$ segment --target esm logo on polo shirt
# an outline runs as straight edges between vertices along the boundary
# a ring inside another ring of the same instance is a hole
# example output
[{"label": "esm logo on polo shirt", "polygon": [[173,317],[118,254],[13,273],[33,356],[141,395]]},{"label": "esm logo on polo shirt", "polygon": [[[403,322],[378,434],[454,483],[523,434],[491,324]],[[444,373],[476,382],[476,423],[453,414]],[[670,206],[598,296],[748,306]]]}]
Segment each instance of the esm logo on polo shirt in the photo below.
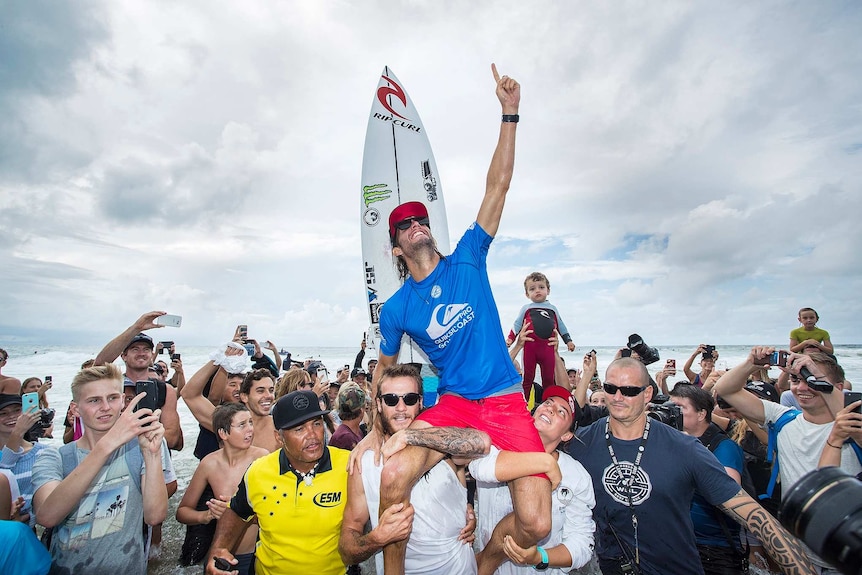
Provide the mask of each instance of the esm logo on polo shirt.
[{"label": "esm logo on polo shirt", "polygon": [[321,493],[316,495],[313,499],[315,505],[326,508],[336,507],[340,504],[342,496],[342,492],[330,492],[326,493]]}]

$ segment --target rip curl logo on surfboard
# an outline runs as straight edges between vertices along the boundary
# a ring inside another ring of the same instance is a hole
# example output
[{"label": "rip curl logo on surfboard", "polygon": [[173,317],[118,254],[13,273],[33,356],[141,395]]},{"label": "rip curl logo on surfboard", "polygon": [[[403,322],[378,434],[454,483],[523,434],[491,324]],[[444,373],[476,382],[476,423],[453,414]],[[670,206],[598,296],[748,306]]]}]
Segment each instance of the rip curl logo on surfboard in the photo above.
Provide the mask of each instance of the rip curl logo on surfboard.
[{"label": "rip curl logo on surfboard", "polygon": [[380,76],[391,85],[389,86],[382,86],[377,89],[377,100],[390,115],[381,114],[377,112],[373,113],[372,117],[384,121],[390,122],[394,125],[418,133],[422,131],[420,127],[414,124],[410,119],[395,111],[391,105],[392,101],[389,96],[391,96],[398,100],[404,108],[408,108],[407,97],[402,87],[389,77],[384,75]]},{"label": "rip curl logo on surfboard", "polygon": [[401,115],[392,108],[388,100],[388,96],[393,96],[399,100],[404,108],[408,107],[406,94],[401,86],[393,80],[385,75],[380,76],[391,85],[378,88],[377,93],[378,100],[387,111],[393,115],[409,122],[409,118]]}]

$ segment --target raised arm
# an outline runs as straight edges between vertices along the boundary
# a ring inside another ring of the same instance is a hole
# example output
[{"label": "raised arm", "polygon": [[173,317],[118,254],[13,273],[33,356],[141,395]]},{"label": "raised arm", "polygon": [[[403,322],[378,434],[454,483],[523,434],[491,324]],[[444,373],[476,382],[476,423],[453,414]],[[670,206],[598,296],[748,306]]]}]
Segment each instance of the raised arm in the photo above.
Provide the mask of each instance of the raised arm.
[{"label": "raised arm", "polygon": [[705,345],[701,344],[693,353],[686,362],[683,368],[684,373],[690,382],[694,383],[697,374],[694,373],[691,369],[694,362],[695,357],[703,353],[705,349]]},{"label": "raised arm", "polygon": [[182,361],[181,359],[171,359],[171,368],[174,369],[174,373],[169,383],[175,388],[178,395],[182,392],[182,390],[186,383]]},{"label": "raised arm", "polygon": [[753,394],[744,389],[749,375],[760,368],[754,364],[754,360],[762,358],[774,351],[773,347],[754,347],[745,361],[726,372],[719,378],[714,387],[714,392],[736,409],[744,417],[758,424],[762,424],[765,419],[765,414],[763,403]]},{"label": "raised arm", "polygon": [[[477,222],[485,232],[492,236],[496,235],[501,217],[506,195],[509,189],[514,169],[515,141],[517,122],[502,122],[497,146],[493,155],[486,180],[486,191],[477,218]],[[492,64],[492,71],[496,85],[496,94],[501,104],[503,115],[518,115],[520,95],[520,86],[515,80],[504,75],[500,77],[494,64]]]},{"label": "raised arm", "polygon": [[118,358],[126,347],[137,334],[146,330],[164,327],[164,326],[154,324],[154,320],[158,317],[167,314],[163,311],[153,311],[144,314],[130,326],[120,334],[109,342],[99,353],[96,357],[94,365],[103,365],[112,362]]},{"label": "raised arm", "polygon": [[216,374],[219,369],[213,361],[209,361],[194,374],[184,387],[180,395],[187,405],[195,418],[201,425],[212,432],[212,417],[215,407],[202,393],[207,381]]},{"label": "raised arm", "polygon": [[578,404],[582,409],[587,403],[587,390],[590,384],[592,377],[596,374],[597,366],[597,360],[595,352],[591,351],[585,355],[583,363],[583,370],[578,379],[576,387],[573,391],[573,396]]},{"label": "raised arm", "polygon": [[855,401],[841,410],[836,414],[834,423],[821,453],[818,467],[835,466],[841,466],[842,451],[845,443],[851,437],[858,445],[862,446],[862,414],[855,411],[860,405],[860,401]]}]

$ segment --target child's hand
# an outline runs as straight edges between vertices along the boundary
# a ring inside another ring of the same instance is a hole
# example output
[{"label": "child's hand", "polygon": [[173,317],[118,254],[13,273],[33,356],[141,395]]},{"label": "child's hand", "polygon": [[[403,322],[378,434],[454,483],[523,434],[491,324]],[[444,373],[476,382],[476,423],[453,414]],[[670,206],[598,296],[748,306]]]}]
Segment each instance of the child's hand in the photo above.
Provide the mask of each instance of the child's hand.
[{"label": "child's hand", "polygon": [[569,352],[573,352],[574,351],[576,347],[574,343],[572,342],[568,342],[567,344],[567,348]]}]

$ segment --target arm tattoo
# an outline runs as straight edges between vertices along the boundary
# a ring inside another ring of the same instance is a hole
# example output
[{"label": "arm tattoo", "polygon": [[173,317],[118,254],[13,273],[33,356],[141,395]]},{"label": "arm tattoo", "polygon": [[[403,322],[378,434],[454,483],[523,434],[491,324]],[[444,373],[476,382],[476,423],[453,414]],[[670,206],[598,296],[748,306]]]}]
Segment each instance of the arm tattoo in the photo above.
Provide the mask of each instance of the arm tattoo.
[{"label": "arm tattoo", "polygon": [[477,457],[487,454],[489,441],[487,434],[477,430],[469,428],[443,427],[433,427],[422,429],[405,429],[406,441],[410,445],[429,448],[440,452],[463,457]]},{"label": "arm tattoo", "polygon": [[780,566],[783,573],[795,575],[815,575],[816,572],[809,559],[799,542],[782,527],[777,520],[768,513],[741,488],[734,497],[720,505],[720,509],[741,525],[748,528],[763,544],[768,553],[776,562]]}]

